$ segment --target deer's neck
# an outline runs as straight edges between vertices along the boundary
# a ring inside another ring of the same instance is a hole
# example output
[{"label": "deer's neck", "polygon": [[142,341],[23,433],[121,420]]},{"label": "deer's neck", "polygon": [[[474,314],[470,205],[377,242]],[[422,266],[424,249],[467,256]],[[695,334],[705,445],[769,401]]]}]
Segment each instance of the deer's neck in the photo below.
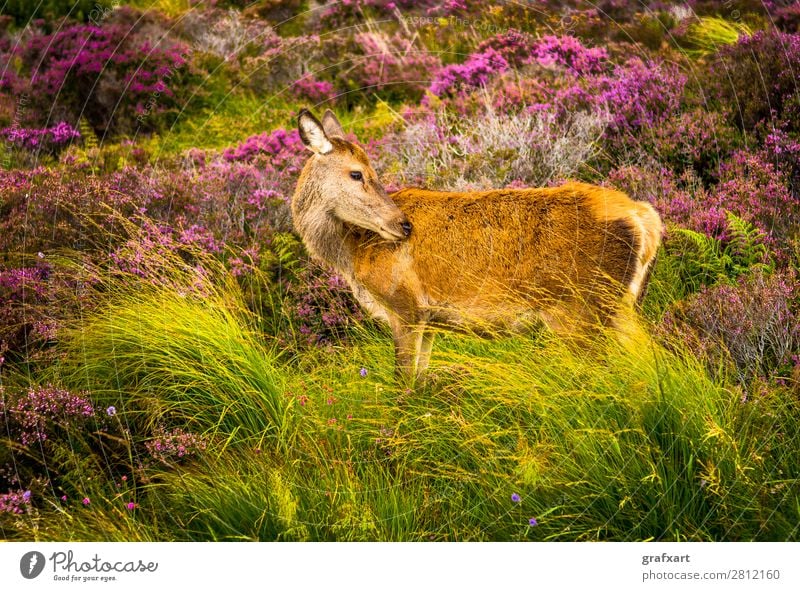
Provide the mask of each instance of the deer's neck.
[{"label": "deer's neck", "polygon": [[319,186],[312,182],[304,182],[298,189],[294,196],[292,203],[292,210],[294,225],[309,252],[313,257],[326,263],[334,268],[339,273],[347,277],[351,277],[353,273],[352,250],[352,241],[343,222],[337,219],[333,213],[320,205],[324,203]]}]

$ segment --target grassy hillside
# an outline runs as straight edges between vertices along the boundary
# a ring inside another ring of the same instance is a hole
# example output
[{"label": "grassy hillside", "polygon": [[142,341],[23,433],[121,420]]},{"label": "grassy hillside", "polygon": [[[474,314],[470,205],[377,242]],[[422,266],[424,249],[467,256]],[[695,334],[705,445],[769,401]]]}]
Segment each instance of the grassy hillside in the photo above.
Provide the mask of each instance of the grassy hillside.
[{"label": "grassy hillside", "polygon": [[[319,3],[139,1],[118,6],[54,1],[36,7],[8,2],[0,28],[0,536],[10,540],[415,540],[797,541],[800,537],[800,234],[800,106],[793,71],[800,69],[800,12],[784,6],[701,1],[682,7],[544,1],[535,10],[515,3],[364,1]],[[310,258],[293,230],[288,204],[307,153],[294,127],[301,107],[332,109],[367,151],[387,190],[409,185],[458,190],[553,185],[576,179],[616,188],[657,207],[667,229],[634,332],[626,342],[602,333],[590,351],[580,351],[545,331],[493,338],[437,334],[428,384],[411,389],[395,380],[389,329],[366,317],[342,279]]]}]

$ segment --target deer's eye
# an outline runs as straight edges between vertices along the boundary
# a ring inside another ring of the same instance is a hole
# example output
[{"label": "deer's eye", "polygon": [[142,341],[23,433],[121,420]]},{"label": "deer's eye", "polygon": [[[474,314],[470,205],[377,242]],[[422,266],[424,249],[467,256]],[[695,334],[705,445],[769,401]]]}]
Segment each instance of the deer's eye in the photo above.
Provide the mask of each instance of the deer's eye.
[{"label": "deer's eye", "polygon": [[356,181],[361,181],[363,178],[362,172],[358,171],[351,171],[350,174],[350,178]]}]

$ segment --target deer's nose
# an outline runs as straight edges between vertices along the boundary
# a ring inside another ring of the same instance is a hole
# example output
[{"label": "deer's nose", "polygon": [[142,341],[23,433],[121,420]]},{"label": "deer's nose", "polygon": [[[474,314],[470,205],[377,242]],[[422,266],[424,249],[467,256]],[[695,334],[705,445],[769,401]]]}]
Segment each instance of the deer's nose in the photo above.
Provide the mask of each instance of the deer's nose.
[{"label": "deer's nose", "polygon": [[412,229],[412,225],[409,221],[405,221],[401,223],[401,227],[405,236],[408,237],[411,235]]}]

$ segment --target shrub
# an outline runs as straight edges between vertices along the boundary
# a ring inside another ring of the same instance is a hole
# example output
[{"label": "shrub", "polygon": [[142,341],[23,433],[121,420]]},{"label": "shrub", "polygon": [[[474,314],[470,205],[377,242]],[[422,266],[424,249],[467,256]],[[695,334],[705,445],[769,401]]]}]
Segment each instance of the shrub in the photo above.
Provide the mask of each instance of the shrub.
[{"label": "shrub", "polygon": [[519,68],[530,61],[532,52],[536,42],[530,34],[521,32],[515,29],[512,29],[507,32],[496,35],[481,42],[476,49],[475,53],[480,54],[490,49],[497,53],[511,66]]},{"label": "shrub", "polygon": [[25,153],[26,158],[18,158],[18,164],[30,163],[35,165],[43,156],[54,155],[82,136],[79,131],[67,123],[63,121],[54,126],[40,129],[32,128],[11,127],[0,130],[0,136],[8,142],[9,146]]},{"label": "shrub", "polygon": [[273,166],[281,170],[288,166],[295,166],[290,172],[298,172],[297,164],[300,155],[304,153],[305,149],[300,139],[297,129],[289,130],[279,129],[272,132],[265,132],[248,138],[235,148],[226,149],[223,154],[225,160],[231,162],[250,162],[259,154],[270,156]]},{"label": "shrub", "polygon": [[307,100],[316,105],[322,103],[332,101],[336,95],[335,87],[330,82],[323,80],[318,80],[312,76],[305,76],[294,83],[292,87],[292,92],[298,98]]},{"label": "shrub", "polygon": [[[461,97],[472,90],[485,86],[500,74],[512,68],[521,69],[527,73],[522,78],[539,79],[546,71],[557,71],[570,76],[566,84],[575,83],[574,77],[597,75],[608,69],[607,52],[602,48],[589,48],[572,36],[546,36],[538,40],[512,29],[507,33],[497,35],[481,43],[473,54],[468,56],[464,63],[445,66],[438,72],[428,89],[435,95],[441,97]],[[530,75],[531,68],[536,72]]]},{"label": "shrub", "polygon": [[758,377],[771,377],[778,368],[790,362],[790,354],[799,344],[800,332],[797,318],[792,308],[798,284],[794,275],[756,273],[742,278],[735,284],[722,284],[706,288],[668,313],[665,319],[664,330],[680,335],[693,351],[707,360],[712,368],[717,368],[729,358],[733,364],[740,380],[745,381]]},{"label": "shrub", "polygon": [[34,341],[32,320],[37,317],[30,312],[33,305],[41,304],[44,299],[46,286],[45,275],[46,271],[42,268],[21,267],[15,268],[0,269],[0,359],[4,359],[8,355],[23,350],[28,341]]},{"label": "shrub", "polygon": [[322,39],[319,35],[307,35],[285,38],[272,33],[263,38],[263,51],[257,55],[245,55],[241,61],[241,84],[258,94],[277,94],[312,72],[316,76],[320,75],[320,70],[328,71],[332,64],[338,63],[346,51],[338,37]]},{"label": "shrub", "polygon": [[24,91],[31,96],[31,112],[38,115],[37,124],[60,118],[74,123],[81,114],[99,134],[132,132],[141,126],[144,130],[158,129],[168,111],[180,105],[182,83],[188,74],[187,63],[189,48],[164,36],[153,42],[143,33],[120,24],[104,22],[99,25],[71,25],[50,35],[33,35],[20,51],[23,64],[31,76]]},{"label": "shrub", "polygon": [[77,167],[71,170],[41,169],[29,171],[0,171],[0,186],[4,188],[0,224],[0,251],[33,254],[59,248],[86,250],[96,244],[107,244],[117,227],[110,211],[115,210],[129,217],[141,207],[146,207],[153,193],[129,183],[135,179],[130,175],[92,176]]},{"label": "shrub", "polygon": [[[263,317],[275,316],[275,300],[280,302],[282,318],[273,321],[273,326],[267,327],[270,332],[276,335],[283,346],[291,349],[312,346],[326,346],[347,340],[349,330],[366,319],[360,306],[355,300],[348,284],[331,270],[310,261],[302,245],[294,234],[277,234],[260,257],[260,266],[271,284],[267,286],[273,293],[268,299],[272,310],[260,309]],[[254,296],[265,287],[245,277],[245,284]],[[254,306],[258,307],[257,299],[252,297]]]},{"label": "shrub", "polygon": [[66,429],[72,424],[82,424],[94,417],[94,409],[86,393],[74,394],[67,390],[50,385],[29,387],[27,391],[3,392],[0,398],[0,415],[9,432],[24,446],[46,441],[59,429]]},{"label": "shrub", "polygon": [[114,4],[113,0],[44,0],[33,2],[26,0],[5,0],[3,7],[3,13],[13,17],[18,25],[25,26],[35,19],[46,19],[53,22],[62,16],[81,21],[92,20],[96,21],[101,19]]},{"label": "shrub", "polygon": [[231,9],[225,11],[213,8],[205,10],[191,10],[182,15],[178,23],[179,30],[195,50],[215,55],[227,61],[236,61],[248,55],[257,55],[280,41],[275,32],[262,21],[244,17],[241,12]]},{"label": "shrub", "polygon": [[757,32],[750,36],[741,37],[736,44],[722,48],[715,57],[710,70],[710,87],[718,100],[724,105],[737,105],[737,110],[731,113],[731,123],[751,132],[760,121],[778,119],[791,122],[788,131],[800,131],[800,99],[798,95],[796,74],[800,69],[800,35],[785,33],[775,30]]},{"label": "shrub", "polygon": [[[646,201],[654,204],[662,215],[670,214],[670,204],[675,198],[683,201],[691,198],[681,185],[681,178],[671,169],[658,162],[655,158],[643,158],[643,162],[635,164],[628,164],[612,169],[607,176],[606,183],[628,194],[636,200]],[[674,219],[669,215],[669,221],[681,222],[685,219]]]},{"label": "shrub", "polygon": [[430,80],[432,73],[440,64],[439,58],[416,46],[403,35],[398,33],[392,36],[382,33],[359,33],[355,37],[349,64],[338,73],[337,79],[340,86],[349,90],[363,90],[371,95],[377,93],[386,99],[418,101]]},{"label": "shrub", "polygon": [[[652,150],[660,160],[679,172],[689,167],[703,180],[710,181],[718,178],[720,164],[729,158],[734,150],[740,143],[736,130],[727,124],[725,115],[718,112],[698,108],[670,117],[652,129]],[[647,134],[641,140],[646,144],[650,139]]]},{"label": "shrub", "polygon": [[562,36],[554,36],[550,35],[542,38],[533,44],[531,55],[525,62],[529,63],[533,61],[544,67],[553,68],[560,68],[577,75],[582,76],[599,74],[606,71],[609,65],[607,49],[600,47],[589,48],[576,38],[568,35]]},{"label": "shrub", "polygon": [[169,464],[198,454],[206,449],[208,443],[204,438],[193,433],[187,432],[180,428],[168,430],[162,426],[157,428],[153,437],[145,443],[146,449],[153,458],[162,463]]},{"label": "shrub", "polygon": [[635,134],[642,129],[648,130],[660,124],[679,109],[687,78],[674,66],[635,58],[631,58],[622,65],[614,67],[613,75],[587,79],[589,87],[598,92],[596,104],[606,107],[611,116],[608,130],[612,135],[621,136],[626,142],[635,141]]},{"label": "shrub", "polygon": [[445,16],[467,8],[467,3],[472,4],[475,0],[448,0],[444,2],[437,0],[342,0],[334,2],[328,2],[315,18],[317,27],[334,28],[343,28],[353,24],[363,22],[366,16],[374,16],[383,18],[401,16],[417,9],[427,14]]},{"label": "shrub", "polygon": [[[511,70],[498,76],[488,84],[486,93],[491,99],[492,107],[498,112],[510,114],[524,110],[549,110],[554,91],[549,81],[540,79],[515,70]],[[479,93],[475,93],[460,100],[456,106],[464,115],[480,112],[486,98]]]},{"label": "shrub", "polygon": [[453,96],[466,91],[486,85],[492,76],[508,69],[509,64],[499,52],[489,47],[479,53],[471,54],[463,64],[455,64],[446,66],[438,71],[429,88],[430,92],[439,97]]},{"label": "shrub", "polygon": [[774,23],[779,29],[788,33],[800,33],[800,5],[793,3],[786,6],[776,6],[773,13]]},{"label": "shrub", "polygon": [[[604,137],[611,156],[626,155],[640,156],[645,147],[652,145],[655,130],[676,114],[683,103],[686,77],[677,66],[635,57],[612,67],[606,63],[601,53],[588,56],[585,51],[577,62],[568,54],[545,55],[545,64],[550,63],[548,74],[539,74],[548,71],[540,62],[535,65],[538,78],[546,85],[542,92],[534,89],[534,97],[540,100],[531,106],[536,109],[553,113],[560,117],[571,117],[577,112],[599,113],[604,112],[610,114]],[[584,69],[588,73],[577,75],[576,67]]]},{"label": "shrub", "polygon": [[287,303],[287,311],[299,335],[299,344],[325,346],[346,340],[349,330],[365,320],[361,307],[355,300],[350,287],[343,278],[328,269],[319,268],[312,263],[307,262],[299,271],[295,280],[287,284],[286,293],[289,299]]},{"label": "shrub", "polygon": [[128,232],[132,235],[118,247],[110,253],[111,270],[146,279],[157,285],[171,285],[169,281],[173,273],[166,262],[176,260],[175,254],[183,261],[194,266],[194,271],[198,277],[198,285],[205,272],[201,265],[195,263],[194,253],[198,252],[215,254],[220,252],[221,246],[208,230],[195,224],[185,229],[178,229],[165,225],[157,225],[145,218],[140,223],[141,227],[132,228]]},{"label": "shrub", "polygon": [[201,228],[216,240],[227,245],[248,248],[254,245],[267,243],[274,232],[287,230],[289,226],[288,198],[293,187],[291,170],[296,170],[302,162],[289,159],[284,168],[273,166],[273,159],[263,154],[250,157],[251,162],[241,162],[218,157],[211,158],[200,167],[171,170],[147,169],[141,172],[129,171],[130,177],[138,177],[145,190],[153,196],[146,208],[147,216],[177,236],[188,231],[194,226]]},{"label": "shrub", "polygon": [[395,136],[386,136],[382,142],[384,148],[381,166],[397,177],[389,181],[399,185],[420,183],[437,188],[459,189],[502,187],[512,183],[540,186],[570,177],[596,153],[596,140],[602,133],[605,122],[601,115],[578,113],[569,120],[559,120],[553,114],[525,112],[504,116],[487,105],[483,112],[467,124],[443,110],[422,120],[410,123],[403,132]]},{"label": "shrub", "polygon": [[7,493],[0,494],[0,513],[10,513],[19,515],[24,513],[26,506],[30,504],[31,492],[27,490],[18,489]]},{"label": "shrub", "polygon": [[795,235],[800,218],[800,206],[790,187],[789,177],[786,168],[775,163],[764,150],[756,151],[740,150],[735,153],[731,159],[722,165],[720,183],[714,187],[707,204],[726,209],[753,223],[779,243]]}]

